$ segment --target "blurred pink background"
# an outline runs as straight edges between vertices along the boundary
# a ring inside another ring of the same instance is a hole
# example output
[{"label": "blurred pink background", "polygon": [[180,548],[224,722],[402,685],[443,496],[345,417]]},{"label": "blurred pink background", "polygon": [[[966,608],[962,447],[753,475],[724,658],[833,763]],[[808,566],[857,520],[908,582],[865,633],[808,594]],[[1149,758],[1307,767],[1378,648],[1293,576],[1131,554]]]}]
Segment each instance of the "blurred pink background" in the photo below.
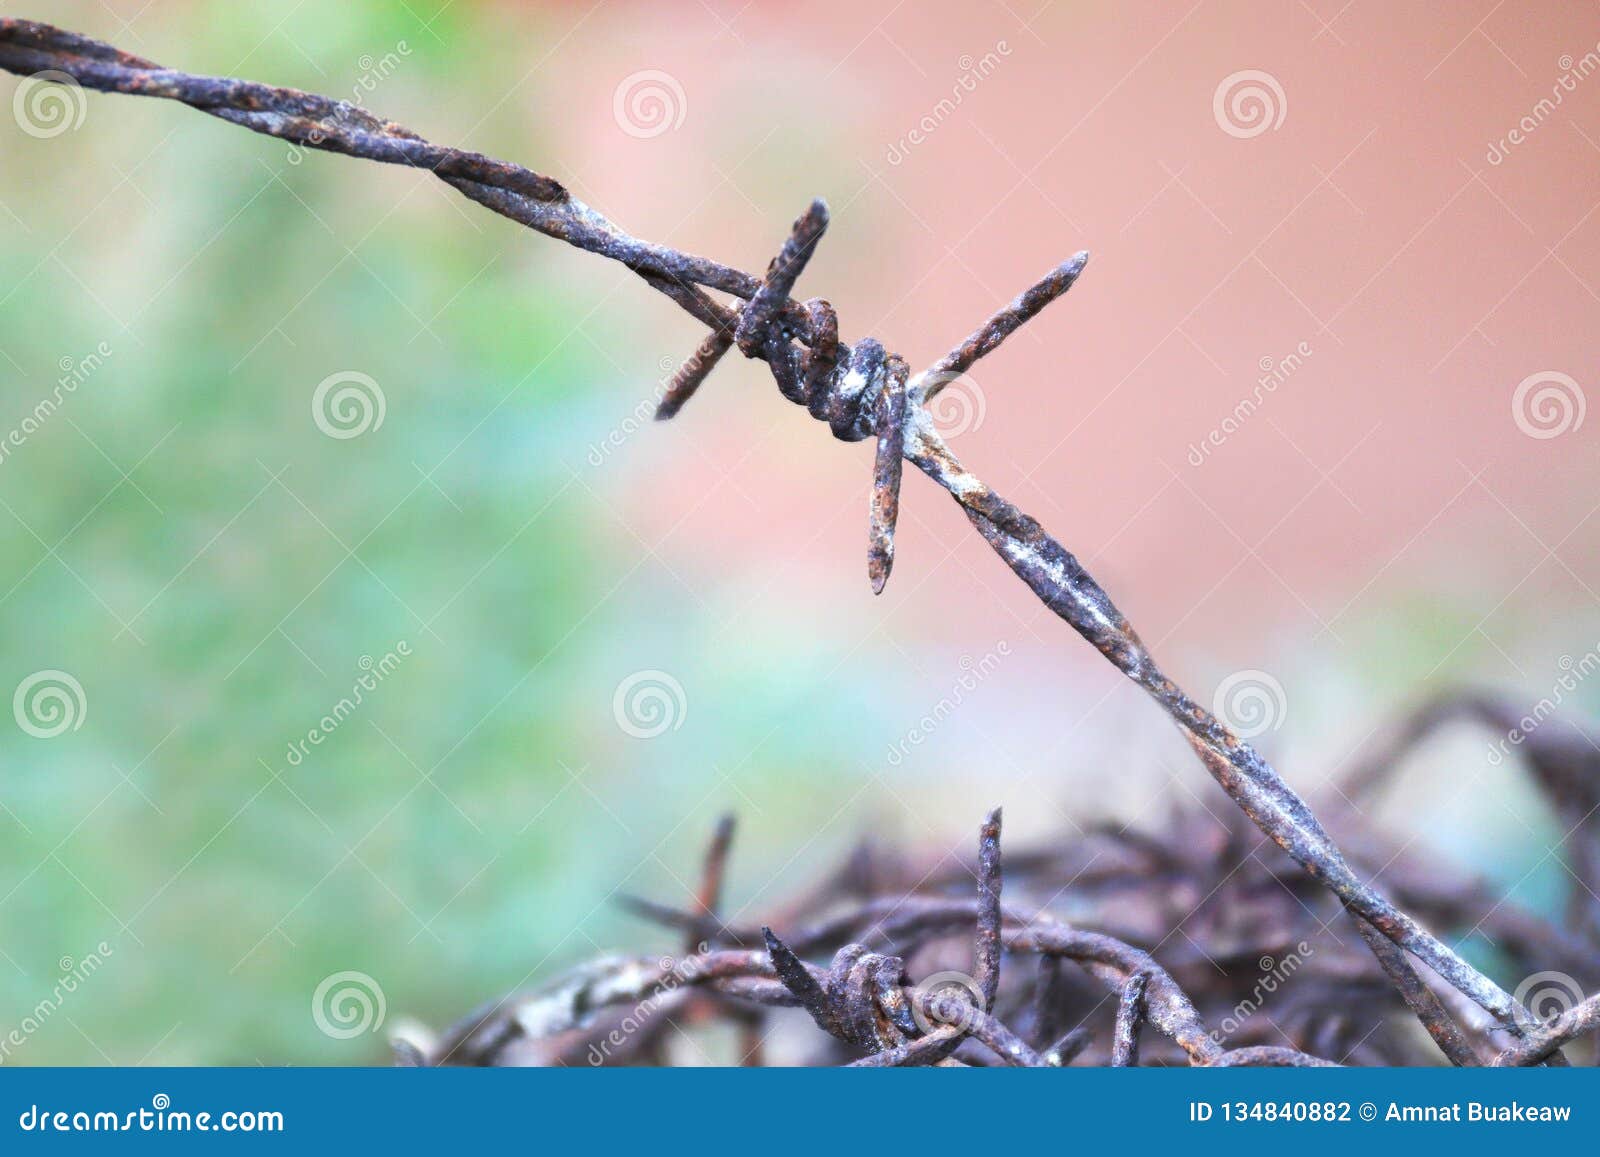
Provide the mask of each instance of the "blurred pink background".
[{"label": "blurred pink background", "polygon": [[[974,371],[982,421],[952,441],[972,468],[1051,527],[1087,563],[1198,699],[1235,668],[1271,668],[1284,680],[1300,729],[1341,731],[1346,749],[1416,685],[1465,677],[1545,691],[1562,655],[1587,651],[1597,637],[1596,419],[1579,422],[1596,371],[1591,336],[1600,311],[1600,14],[1590,6],[1356,3],[1225,4],[701,5],[563,8],[562,40],[515,99],[562,109],[558,174],[632,230],[758,270],[810,195],[828,197],[835,223],[800,286],[838,306],[847,335],[874,334],[923,365],[1051,264],[1084,247],[1094,256],[1079,286]],[[973,654],[1002,637],[1022,656],[998,676],[1014,695],[1053,702],[1049,733],[1062,740],[1106,694],[1119,704],[1133,694],[996,562],[942,493],[909,478],[895,580],[875,606],[862,573],[867,454],[837,445],[748,366],[721,369],[672,430],[650,436],[610,496],[687,582],[749,588],[718,642],[737,650],[757,623],[804,615],[914,653],[929,640]],[[608,123],[620,77],[657,69],[682,84],[682,124],[643,140]],[[677,358],[693,348],[695,331],[630,290],[598,307],[623,333],[661,317],[648,351]],[[1256,389],[1262,367],[1299,353],[1299,363],[1220,444],[1196,450]],[[1227,101],[1241,85],[1265,94],[1266,109]],[[946,670],[904,673],[940,690]],[[671,470],[675,485],[640,484]]]}]

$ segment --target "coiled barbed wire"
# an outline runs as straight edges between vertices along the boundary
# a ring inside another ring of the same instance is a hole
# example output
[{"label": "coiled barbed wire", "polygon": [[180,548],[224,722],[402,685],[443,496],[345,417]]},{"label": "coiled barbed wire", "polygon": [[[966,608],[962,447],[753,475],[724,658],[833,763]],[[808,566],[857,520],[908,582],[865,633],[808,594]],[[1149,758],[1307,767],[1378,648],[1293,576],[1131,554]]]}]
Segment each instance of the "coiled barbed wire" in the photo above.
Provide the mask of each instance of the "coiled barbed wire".
[{"label": "coiled barbed wire", "polygon": [[[1022,1067],[1061,1067],[1082,1053],[1092,1036],[1081,1024],[1041,1052],[996,1015],[1002,955],[1036,956],[1046,963],[1073,960],[1119,1003],[1111,1064],[1138,1064],[1140,1035],[1148,1025],[1172,1041],[1191,1064],[1224,1067],[1232,1065],[1322,1066],[1333,1063],[1291,1047],[1253,1044],[1230,1050],[1211,1031],[1177,981],[1146,952],[1112,936],[1082,930],[1044,915],[1001,906],[1000,812],[997,808],[980,828],[976,898],[889,897],[801,929],[787,942],[767,927],[758,933],[765,950],[730,946],[751,937],[709,916],[721,931],[685,960],[609,957],[581,966],[535,993],[493,1002],[435,1037],[414,1027],[394,1037],[397,1062],[406,1065],[518,1063],[518,1048],[552,1046],[547,1063],[590,1053],[593,1038],[606,1039],[606,1011],[621,1010],[636,1023],[664,1024],[697,993],[756,1009],[800,1007],[863,1068],[962,1064],[954,1055],[962,1046],[977,1047],[987,1062]],[[870,938],[911,945],[973,929],[973,973],[955,986],[911,982],[903,956],[875,951],[861,941]],[[718,826],[700,895],[719,893],[730,822]],[[629,1033],[617,1061],[636,1057],[660,1042],[654,1031]],[[1042,988],[1030,1013],[1034,1029],[1045,1027],[1051,994]],[[821,969],[800,956],[837,943],[831,964]],[[660,908],[652,914],[671,924],[686,915]]]},{"label": "coiled barbed wire", "polygon": [[[738,1025],[737,1059],[764,1065],[779,1008],[801,1008],[831,1043],[811,1046],[811,1061],[865,1067],[977,1064],[1058,1067],[1073,1064],[1202,1066],[1380,1064],[1529,1065],[1600,1029],[1600,997],[1580,998],[1579,979],[1600,976],[1600,943],[1501,901],[1484,910],[1482,886],[1433,862],[1417,865],[1382,839],[1361,840],[1361,861],[1383,865],[1399,895],[1445,925],[1471,926],[1519,969],[1562,968],[1533,972],[1518,988],[1543,980],[1555,985],[1541,1024],[1518,1039],[1472,1008],[1448,1007],[1426,984],[1396,985],[1390,966],[1399,950],[1361,921],[1344,933],[1316,884],[1259,842],[1240,816],[1222,821],[1197,807],[1147,831],[1105,827],[1011,859],[1006,878],[1021,899],[1002,898],[999,810],[985,818],[974,862],[903,858],[871,837],[821,886],[776,910],[771,927],[731,923],[719,908],[734,823],[725,815],[715,828],[691,907],[680,909],[629,895],[621,899],[637,915],[688,936],[689,957],[601,957],[542,984],[489,1003],[437,1035],[414,1023],[392,1037],[398,1063],[417,1065],[668,1064],[668,1046],[708,1022]],[[1540,766],[1558,750],[1600,784],[1600,751],[1571,734],[1547,739],[1526,761],[1543,796],[1557,800]],[[1377,753],[1401,758],[1415,729]],[[1029,903],[1071,905],[1071,922]],[[1428,1035],[1416,1034],[1396,1013],[1414,1012]],[[1349,821],[1366,833],[1371,821],[1353,806]],[[1573,893],[1590,888],[1586,878],[1573,876]],[[1359,787],[1357,775],[1334,794]]]},{"label": "coiled barbed wire", "polygon": [[[354,105],[291,89],[175,71],[89,38],[38,22],[3,17],[0,21],[0,68],[99,90],[175,100],[238,125],[313,149],[426,169],[476,202],[546,235],[620,262],[711,329],[663,400],[663,418],[679,410],[731,345],[767,363],[784,395],[803,401],[837,433],[880,438],[869,517],[869,579],[880,592],[891,567],[901,458],[909,461],[957,500],[980,535],[1037,597],[1155,700],[1180,728],[1210,774],[1254,824],[1386,941],[1412,954],[1514,1034],[1537,1027],[1535,1019],[1508,993],[1359,876],[1304,802],[1267,761],[1165,675],[1108,594],[1064,546],[965,467],[936,432],[925,406],[954,375],[962,373],[1073,284],[1088,258],[1083,252],[1057,267],[924,372],[903,378],[898,361],[864,339],[846,355],[830,308],[798,304],[787,296],[827,220],[819,201],[801,218],[766,278],[631,236],[547,176],[473,152],[442,147]],[[1401,953],[1380,953],[1380,960],[1402,988],[1421,983]],[[712,299],[710,290],[747,302],[736,309]]]}]

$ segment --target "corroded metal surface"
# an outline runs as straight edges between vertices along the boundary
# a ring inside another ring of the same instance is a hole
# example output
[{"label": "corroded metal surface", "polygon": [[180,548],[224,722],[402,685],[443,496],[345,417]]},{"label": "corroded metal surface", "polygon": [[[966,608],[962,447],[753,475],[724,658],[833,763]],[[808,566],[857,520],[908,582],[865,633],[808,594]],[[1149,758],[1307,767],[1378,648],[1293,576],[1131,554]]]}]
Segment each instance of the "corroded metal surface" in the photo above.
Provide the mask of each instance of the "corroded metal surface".
[{"label": "corroded metal surface", "polygon": [[1112,1067],[1133,1067],[1138,1065],[1139,1051],[1139,1035],[1145,1019],[1145,998],[1150,973],[1140,971],[1134,973],[1123,986],[1119,999],[1113,1039]]},{"label": "corroded metal surface", "polygon": [[[1402,980],[1387,969],[1404,955],[1363,921],[1336,922],[1339,904],[1237,827],[1216,840],[1215,820],[1201,811],[1154,832],[1090,832],[1078,845],[1018,858],[1002,877],[998,812],[985,818],[972,864],[906,862],[886,874],[881,856],[852,856],[848,866],[780,916],[791,935],[724,924],[716,944],[678,962],[647,957],[602,957],[530,993],[498,1000],[434,1040],[398,1040],[397,1057],[411,1064],[660,1063],[674,1030],[697,1000],[761,1040],[772,1032],[780,1009],[801,1008],[822,1032],[818,1062],[859,1066],[1140,1064],[1208,1066],[1438,1063],[1528,1065],[1555,1058],[1561,1045],[1586,1039],[1600,1029],[1600,996],[1588,999],[1517,1037],[1469,1007],[1451,1009],[1408,964]],[[1477,923],[1471,882],[1435,871],[1420,891],[1401,857],[1381,849],[1403,896],[1449,927]],[[1479,928],[1521,968],[1532,968],[1559,940],[1558,930],[1511,911],[1506,920]],[[670,928],[696,927],[704,884],[688,909],[632,903],[634,910]],[[1041,894],[1075,911],[1070,922],[1000,895],[1003,877],[1029,896]],[[727,822],[714,832],[707,861],[726,861]],[[621,1025],[625,1043],[596,1060],[593,1043],[614,1036]],[[1413,1011],[1434,1038],[1407,1029],[1402,1016]],[[970,950],[971,975],[947,971]]]},{"label": "corroded metal surface", "polygon": [[[732,344],[768,365],[782,394],[806,408],[845,441],[879,438],[869,522],[869,579],[881,591],[892,563],[901,456],[950,493],[1000,558],[1052,610],[1157,702],[1181,729],[1208,771],[1250,821],[1383,940],[1410,953],[1514,1036],[1528,1035],[1511,1055],[1556,1060],[1564,1032],[1539,1024],[1516,1000],[1358,874],[1301,798],[1265,760],[1165,675],[1108,594],[1064,546],[965,467],[935,430],[925,402],[1076,282],[1088,258],[1082,252],[1058,266],[921,374],[908,375],[903,362],[870,337],[849,346],[839,340],[837,318],[825,301],[796,302],[788,296],[828,221],[820,200],[806,209],[764,278],[630,235],[547,176],[479,154],[440,146],[348,102],[244,81],[182,73],[48,24],[0,18],[0,67],[21,74],[64,73],[85,88],[175,100],[246,128],[308,147],[380,162],[425,168],[475,202],[548,236],[622,263],[712,331],[662,399],[662,417],[677,413]],[[1152,972],[1143,997],[1150,1023],[1181,1038],[1193,1038],[1188,1015],[1160,973]],[[1460,1055],[1434,1008],[1413,986],[1408,963],[1371,941],[1385,970],[1447,1051]],[[1598,798],[1595,780],[1573,772],[1570,759],[1546,753],[1535,772],[1564,794],[1563,813]],[[1569,855],[1589,880],[1600,871],[1592,802],[1569,838]],[[727,986],[750,992],[789,993],[778,980],[753,974],[727,979]],[[1600,922],[1600,902],[1574,899],[1574,910],[1587,937]],[[1217,1056],[1191,1040],[1195,1055],[1210,1064]],[[1098,965],[1117,972],[1118,992],[1128,977],[1112,963]],[[722,305],[710,293],[730,295],[736,304]],[[1590,1025],[1586,1012],[1571,1024]]]}]

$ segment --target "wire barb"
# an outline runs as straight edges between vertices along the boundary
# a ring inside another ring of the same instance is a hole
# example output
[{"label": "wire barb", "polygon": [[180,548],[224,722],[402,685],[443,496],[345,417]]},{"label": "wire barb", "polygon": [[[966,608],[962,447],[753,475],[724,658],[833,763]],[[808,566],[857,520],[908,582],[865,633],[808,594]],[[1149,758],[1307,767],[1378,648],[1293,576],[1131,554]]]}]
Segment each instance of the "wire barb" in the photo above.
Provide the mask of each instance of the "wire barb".
[{"label": "wire barb", "polygon": [[1000,850],[1001,809],[996,808],[988,814],[980,830],[979,847],[978,907],[974,979],[981,993],[985,1010],[993,1010],[1000,982],[1002,913],[1001,898],[1003,874]]},{"label": "wire barb", "polygon": [[827,995],[807,967],[782,940],[777,937],[769,927],[762,928],[771,964],[779,980],[820,1027],[831,1033],[838,1033],[838,1027],[832,1012]]},{"label": "wire barb", "polygon": [[978,360],[992,352],[1011,334],[1072,287],[1085,268],[1090,256],[1088,251],[1080,251],[1047,274],[1007,306],[995,313],[978,329],[921,375],[924,385],[922,401],[930,401]]}]

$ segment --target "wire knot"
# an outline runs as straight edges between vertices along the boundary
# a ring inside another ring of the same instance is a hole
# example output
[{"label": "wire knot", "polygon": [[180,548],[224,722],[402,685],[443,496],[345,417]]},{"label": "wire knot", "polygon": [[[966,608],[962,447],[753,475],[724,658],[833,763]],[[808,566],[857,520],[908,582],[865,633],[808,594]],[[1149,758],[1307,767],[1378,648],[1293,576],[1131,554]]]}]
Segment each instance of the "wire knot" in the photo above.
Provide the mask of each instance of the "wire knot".
[{"label": "wire knot", "polygon": [[892,1048],[919,1034],[905,990],[908,980],[902,958],[872,952],[863,945],[854,942],[841,948],[835,956],[824,984],[838,1028],[838,1036],[873,1051]]},{"label": "wire knot", "polygon": [[874,1053],[899,1047],[922,1034],[913,1016],[904,961],[899,957],[876,953],[856,942],[841,947],[820,980],[769,927],[763,931],[772,963],[780,981],[820,1027],[839,1039]]},{"label": "wire knot", "polygon": [[840,342],[836,311],[820,297],[798,304],[789,296],[828,224],[828,208],[819,198],[794,223],[790,235],[743,307],[735,313],[677,281],[653,275],[652,283],[715,326],[667,385],[656,411],[657,419],[672,419],[734,344],[748,357],[766,362],[784,398],[806,407],[813,417],[826,422],[837,439],[852,442],[876,435],[877,443],[869,517],[868,575],[875,594],[882,591],[892,567],[900,488],[912,408],[932,400],[945,386],[1073,285],[1089,257],[1082,251],[1047,274],[916,379],[923,385],[913,392],[907,363],[870,337],[851,347]]},{"label": "wire knot", "polygon": [[784,398],[807,407],[812,416],[827,423],[835,437],[851,443],[876,435],[878,443],[869,516],[868,574],[875,594],[881,592],[892,567],[906,431],[908,364],[872,338],[861,339],[853,348],[839,341],[837,314],[826,300],[812,299],[801,305],[790,300],[790,294],[829,222],[826,204],[816,199],[796,221],[779,254],[771,261],[764,279],[737,316],[710,333],[670,382],[657,409],[657,418],[672,418],[734,343],[747,357],[767,362]]}]

